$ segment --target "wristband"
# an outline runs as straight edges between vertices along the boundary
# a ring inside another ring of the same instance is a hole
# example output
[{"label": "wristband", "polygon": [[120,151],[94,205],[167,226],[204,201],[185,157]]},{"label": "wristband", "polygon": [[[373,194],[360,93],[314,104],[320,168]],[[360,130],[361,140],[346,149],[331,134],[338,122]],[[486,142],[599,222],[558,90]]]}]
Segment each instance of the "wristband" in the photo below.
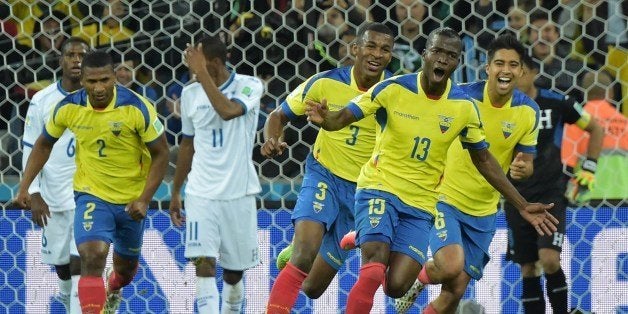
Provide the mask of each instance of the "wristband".
[{"label": "wristband", "polygon": [[594,173],[596,172],[597,164],[597,160],[590,158],[588,158],[584,160],[581,166],[581,169],[589,172]]}]

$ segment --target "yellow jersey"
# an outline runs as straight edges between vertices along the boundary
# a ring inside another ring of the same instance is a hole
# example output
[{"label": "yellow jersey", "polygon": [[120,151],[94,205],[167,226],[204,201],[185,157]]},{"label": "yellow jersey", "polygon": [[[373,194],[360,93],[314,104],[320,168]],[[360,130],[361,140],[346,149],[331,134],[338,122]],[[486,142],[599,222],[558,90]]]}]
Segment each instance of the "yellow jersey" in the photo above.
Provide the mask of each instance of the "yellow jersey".
[{"label": "yellow jersey", "polygon": [[163,133],[164,129],[152,104],[143,97],[122,86],[115,85],[113,101],[105,108],[97,110],[93,108],[88,99],[86,91],[82,89],[67,96],[57,104],[43,134],[53,141],[59,138],[67,128],[76,136],[76,160],[77,168],[74,178],[74,191],[91,194],[113,204],[126,204],[138,198],[143,191],[151,162],[150,154],[147,147]]},{"label": "yellow jersey", "polygon": [[357,184],[358,189],[374,189],[389,192],[399,197],[404,203],[434,215],[437,198],[437,191],[445,165],[447,151],[452,142],[459,138],[467,147],[478,149],[485,148],[484,134],[477,109],[472,99],[449,80],[444,94],[438,99],[429,98],[420,87],[420,72],[390,78],[375,85],[366,93],[353,100],[348,106],[358,120],[374,114],[380,129],[378,133],[374,150],[370,159],[362,168]]},{"label": "yellow jersey", "polygon": [[[490,152],[496,159],[506,174],[516,151],[535,155],[538,132],[539,109],[537,103],[519,90],[515,90],[510,100],[503,106],[499,108],[492,105],[488,96],[486,81],[461,85],[462,89],[475,100],[479,109]],[[443,183],[440,188],[439,200],[455,206],[461,211],[472,216],[487,216],[497,212],[497,205],[499,198],[499,192],[493,188],[474,166],[469,154],[465,151],[460,143],[453,143],[448,152],[448,162],[445,168]]]},{"label": "yellow jersey", "polygon": [[[372,153],[375,141],[375,118],[371,115],[360,121],[353,123],[338,131],[332,132],[321,129],[318,134],[313,147],[313,156],[326,168],[336,176],[352,182],[356,182],[362,165],[367,162]],[[358,87],[352,67],[348,66],[319,73],[311,77],[300,85],[288,95],[282,106],[283,112],[292,120],[297,117],[305,114],[306,100],[312,100],[319,103],[323,98],[327,99],[329,110],[334,111],[340,110],[353,98],[366,92]],[[382,74],[382,79],[390,76],[387,71]]]}]

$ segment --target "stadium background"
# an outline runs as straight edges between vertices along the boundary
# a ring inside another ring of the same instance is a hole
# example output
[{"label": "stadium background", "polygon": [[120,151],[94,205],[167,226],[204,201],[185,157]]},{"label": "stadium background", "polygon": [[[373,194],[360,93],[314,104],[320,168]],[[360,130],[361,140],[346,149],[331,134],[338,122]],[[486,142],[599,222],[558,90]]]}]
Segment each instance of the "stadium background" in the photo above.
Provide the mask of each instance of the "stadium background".
[{"label": "stadium background", "polygon": [[[41,230],[30,221],[30,212],[11,209],[5,203],[12,198],[21,169],[20,135],[28,101],[32,94],[53,80],[58,57],[54,50],[42,49],[37,41],[76,33],[86,35],[96,46],[110,50],[117,60],[135,59],[135,88],[151,95],[166,125],[173,156],[168,176],[157,194],[148,218],[140,271],[131,286],[125,289],[121,312],[138,313],[188,313],[193,311],[194,269],[183,257],[184,230],[171,227],[166,211],[178,140],[177,111],[172,109],[181,87],[188,79],[181,57],[185,44],[204,34],[217,34],[229,42],[231,49],[230,63],[239,72],[258,76],[265,81],[267,92],[263,99],[260,129],[266,116],[291,89],[315,72],[337,66],[346,61],[343,52],[351,31],[368,19],[386,23],[399,35],[391,70],[398,73],[415,71],[420,65],[419,55],[429,30],[442,25],[449,25],[460,31],[465,45],[465,55],[455,78],[459,83],[482,78],[482,65],[487,40],[504,29],[517,30],[508,20],[511,1],[398,1],[408,4],[397,7],[394,0],[375,1],[363,0],[329,1],[312,0],[238,1],[100,1],[94,0],[62,1],[10,0],[0,4],[0,19],[3,31],[0,40],[1,119],[0,198],[5,204],[0,219],[0,313],[61,313],[61,305],[52,298],[57,290],[54,269],[40,263]],[[620,189],[620,195],[602,195],[585,207],[569,209],[569,227],[563,254],[565,271],[571,282],[570,306],[601,313],[628,312],[628,209],[625,204],[628,192]],[[255,148],[254,157],[264,189],[259,198],[259,231],[262,264],[246,273],[246,313],[262,313],[273,279],[278,273],[273,259],[291,240],[290,211],[299,189],[305,157],[316,134],[316,127],[298,121],[288,126],[286,136],[290,149],[282,158],[265,160],[259,156],[259,145]],[[532,6],[547,12],[560,23],[561,45],[569,47],[567,58],[579,60],[584,64],[575,75],[604,68],[617,77],[615,105],[626,104],[627,43],[626,31],[608,47],[610,12],[616,12],[625,26],[627,6],[619,1],[533,1]],[[505,219],[500,213],[497,234],[491,247],[491,260],[484,279],[469,288],[465,297],[476,299],[491,313],[515,313],[520,311],[520,286],[518,266],[504,260],[506,245]],[[325,296],[315,302],[300,296],[296,308],[299,313],[337,313],[343,310],[348,292],[356,278],[359,260],[354,253]],[[620,157],[619,167],[601,173],[602,179],[612,184],[627,176],[626,152],[618,149],[604,153]],[[373,313],[393,313],[392,302],[379,291]],[[59,32],[40,32],[38,24],[52,18],[60,22]],[[434,287],[420,297],[415,313],[436,295],[438,287]],[[574,83],[566,92],[582,99],[583,89]],[[91,26],[112,36],[90,36]],[[517,5],[529,12],[530,4],[520,1]]]}]

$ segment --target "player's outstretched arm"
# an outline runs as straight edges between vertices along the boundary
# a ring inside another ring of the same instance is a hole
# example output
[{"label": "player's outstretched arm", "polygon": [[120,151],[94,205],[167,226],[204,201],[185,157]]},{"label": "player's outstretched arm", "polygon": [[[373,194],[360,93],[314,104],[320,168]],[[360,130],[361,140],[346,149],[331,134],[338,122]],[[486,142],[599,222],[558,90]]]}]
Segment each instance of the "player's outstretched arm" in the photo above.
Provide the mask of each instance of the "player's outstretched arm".
[{"label": "player's outstretched arm", "polygon": [[548,212],[555,204],[528,203],[510,182],[507,178],[496,160],[487,149],[477,150],[469,149],[469,153],[474,164],[479,171],[490,184],[497,190],[512,204],[518,209],[520,214],[529,222],[532,224],[540,235],[550,235],[557,230],[556,225],[559,221]]},{"label": "player's outstretched arm", "polygon": [[281,155],[288,146],[286,142],[284,142],[284,128],[289,120],[288,116],[283,111],[282,107],[280,106],[272,111],[269,115],[265,123],[264,130],[264,137],[265,141],[260,150],[263,157],[272,158],[276,156]]},{"label": "player's outstretched arm", "polygon": [[181,189],[186,178],[190,171],[194,153],[193,138],[188,137],[184,137],[180,143],[173,182],[169,210],[172,223],[176,226],[181,226],[185,220],[181,213],[182,204],[181,195]]},{"label": "player's outstretched arm", "polygon": [[519,151],[513,160],[510,165],[510,176],[515,180],[521,180],[525,179],[529,177],[533,174],[533,163],[534,155],[525,153]]},{"label": "player's outstretched arm", "polygon": [[152,162],[149,171],[146,183],[143,191],[139,198],[128,205],[128,211],[131,218],[138,221],[144,218],[146,215],[147,208],[154,194],[163,180],[168,164],[169,149],[164,132],[159,137],[147,146],[150,153]]},{"label": "player's outstretched arm", "polygon": [[23,172],[22,180],[19,185],[18,193],[13,202],[14,205],[20,208],[26,209],[31,207],[31,198],[29,194],[28,189],[35,178],[39,173],[49,158],[54,144],[47,137],[42,134],[38,138],[33,147]]},{"label": "player's outstretched arm", "polygon": [[306,100],[306,108],[305,112],[309,121],[320,125],[324,130],[333,131],[339,130],[354,122],[358,121],[357,120],[353,113],[346,107],[338,111],[329,111],[326,100],[324,97],[320,103],[310,100]]}]

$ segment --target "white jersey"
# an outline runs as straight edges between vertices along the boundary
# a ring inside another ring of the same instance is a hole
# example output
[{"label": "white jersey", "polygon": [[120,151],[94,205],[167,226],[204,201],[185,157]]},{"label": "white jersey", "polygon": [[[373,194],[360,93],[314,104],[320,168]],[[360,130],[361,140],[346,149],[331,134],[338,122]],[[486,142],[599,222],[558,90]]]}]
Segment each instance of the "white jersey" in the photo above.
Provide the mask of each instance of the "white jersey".
[{"label": "white jersey", "polygon": [[229,200],[259,193],[261,189],[258,177],[252,161],[252,155],[260,106],[260,100],[263,93],[263,84],[258,78],[250,76],[232,73],[229,78],[219,89],[230,100],[240,104],[244,110],[244,114],[228,121],[223,120],[214,109],[200,83],[196,82],[184,87],[181,96],[181,119],[183,136],[194,138],[194,154],[187,184],[185,190],[186,194],[217,200]]},{"label": "white jersey", "polygon": [[[73,177],[76,167],[74,157],[76,151],[74,135],[67,129],[54,145],[49,159],[31,185],[28,190],[31,195],[39,192],[51,211],[61,211],[75,209],[73,186]],[[60,80],[37,92],[33,97],[28,109],[24,127],[24,132],[22,140],[23,148],[22,166],[24,170],[33,146],[43,130],[57,103],[70,93],[63,91]]]}]

